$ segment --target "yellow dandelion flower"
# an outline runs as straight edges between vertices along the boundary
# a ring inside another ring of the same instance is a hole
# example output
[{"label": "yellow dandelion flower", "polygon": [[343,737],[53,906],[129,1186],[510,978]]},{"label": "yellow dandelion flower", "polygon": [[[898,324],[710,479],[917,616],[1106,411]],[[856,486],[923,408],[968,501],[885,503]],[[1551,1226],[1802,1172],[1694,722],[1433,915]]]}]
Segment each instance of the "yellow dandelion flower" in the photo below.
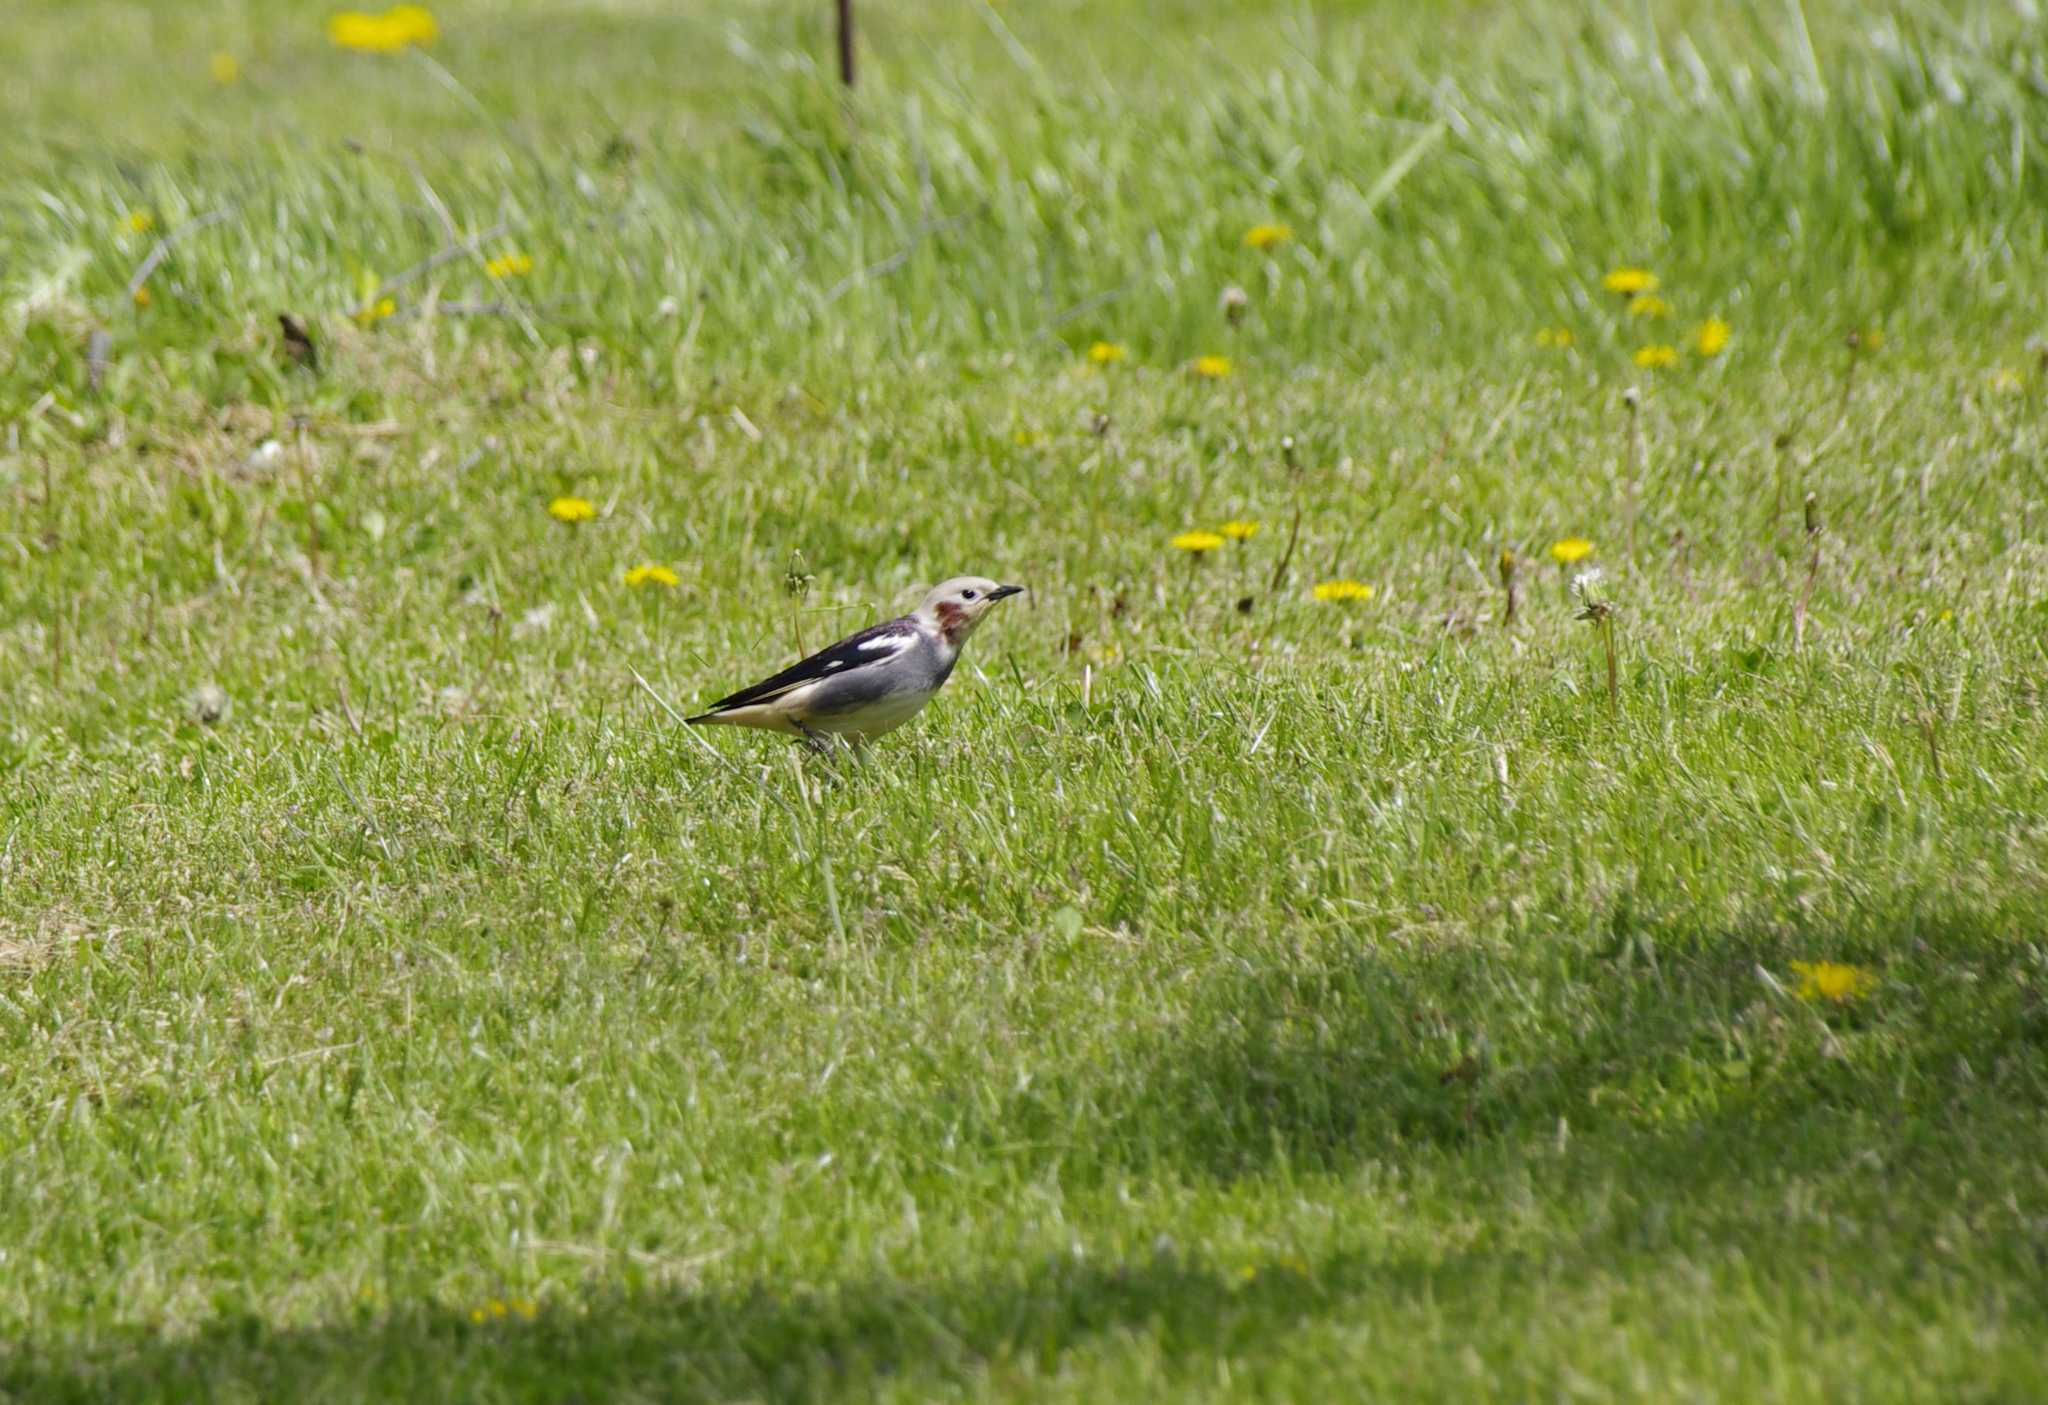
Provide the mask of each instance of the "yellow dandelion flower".
[{"label": "yellow dandelion flower", "polygon": [[1087,353],[1089,359],[1092,363],[1101,365],[1124,361],[1127,356],[1127,348],[1121,344],[1098,340],[1089,347]]},{"label": "yellow dandelion flower", "polygon": [[1668,368],[1675,364],[1678,358],[1676,348],[1667,344],[1649,344],[1638,348],[1633,355],[1633,361],[1636,366],[1643,369],[1661,369]]},{"label": "yellow dandelion flower", "polygon": [[155,219],[152,213],[146,210],[136,210],[129,213],[123,222],[123,228],[128,232],[138,234],[146,233],[154,227]]},{"label": "yellow dandelion flower", "polygon": [[1569,537],[1554,542],[1550,548],[1550,554],[1553,560],[1562,565],[1572,565],[1592,555],[1595,549],[1593,543],[1586,539],[1577,537]]},{"label": "yellow dandelion flower", "polygon": [[1660,286],[1660,281],[1656,275],[1640,268],[1632,267],[1617,267],[1602,277],[1602,286],[1609,291],[1629,297],[1655,292]]},{"label": "yellow dandelion flower", "polygon": [[137,306],[146,308],[151,305],[153,299],[149,288],[145,285],[136,288],[133,295],[133,301]]},{"label": "yellow dandelion flower", "polygon": [[357,309],[353,315],[358,322],[366,326],[394,315],[397,309],[395,299],[388,296],[366,303]]},{"label": "yellow dandelion flower", "polygon": [[1693,334],[1692,343],[1696,352],[1703,357],[1717,356],[1727,345],[1732,333],[1731,325],[1718,317],[1710,317],[1696,328]]},{"label": "yellow dandelion flower", "polygon": [[591,520],[597,515],[595,505],[587,499],[575,496],[558,496],[549,502],[546,510],[550,516],[563,523],[573,524]]},{"label": "yellow dandelion flower", "polygon": [[1334,579],[1317,583],[1310,592],[1315,600],[1328,603],[1371,600],[1376,593],[1375,587],[1370,584],[1351,579]]},{"label": "yellow dandelion flower", "polygon": [[414,4],[400,4],[386,12],[385,19],[406,32],[413,43],[430,44],[439,38],[438,26],[430,11],[422,6]]},{"label": "yellow dandelion flower", "polygon": [[413,43],[432,43],[440,38],[440,25],[434,24],[434,14],[423,4],[396,4],[385,11],[385,20],[405,32]]},{"label": "yellow dandelion flower", "polygon": [[1654,319],[1659,319],[1669,316],[1671,309],[1670,304],[1661,297],[1651,293],[1631,298],[1627,309],[1630,316]]},{"label": "yellow dandelion flower", "polygon": [[1043,436],[1033,430],[1019,428],[1012,434],[1013,442],[1020,447],[1032,447],[1042,442]]},{"label": "yellow dandelion flower", "polygon": [[1885,338],[1883,331],[1879,328],[1874,327],[1853,335],[1858,337],[1861,350],[1874,351],[1882,347]]},{"label": "yellow dandelion flower", "polygon": [[509,1301],[511,1312],[523,1320],[530,1321],[534,1320],[538,1312],[538,1304],[531,1299],[523,1298],[515,1298]]},{"label": "yellow dandelion flower", "polygon": [[1230,539],[1241,542],[1249,539],[1257,534],[1261,528],[1261,522],[1251,519],[1236,519],[1224,523],[1221,528],[1222,534]]},{"label": "yellow dandelion flower", "polygon": [[1952,623],[1954,618],[1954,611],[1950,608],[1944,608],[1939,613],[1938,617],[1938,622],[1943,623]]},{"label": "yellow dandelion flower", "polygon": [[1192,365],[1193,372],[1198,376],[1205,378],[1221,378],[1229,376],[1232,370],[1232,364],[1229,358],[1221,355],[1209,354],[1196,358]]},{"label": "yellow dandelion flower", "polygon": [[487,1314],[484,1308],[480,1307],[471,1309],[468,1315],[470,1321],[474,1324],[481,1324],[486,1321]]},{"label": "yellow dandelion flower", "polygon": [[525,253],[508,253],[488,260],[485,265],[486,272],[492,279],[503,279],[529,274],[533,267],[533,259]]},{"label": "yellow dandelion flower", "polygon": [[2017,372],[2009,368],[1999,368],[1990,376],[1990,385],[1993,390],[2000,393],[2016,393],[2023,388],[2022,378]]},{"label": "yellow dandelion flower", "polygon": [[[331,15],[327,22],[327,31],[331,42],[340,47],[363,52],[390,52],[404,47],[404,42],[383,22],[382,17],[356,11],[343,11]],[[473,1311],[472,1320],[482,1320]]]},{"label": "yellow dandelion flower", "polygon": [[655,563],[643,563],[624,571],[622,579],[627,586],[636,588],[651,585],[656,585],[667,588],[676,588],[679,584],[679,576],[671,568]]},{"label": "yellow dandelion flower", "polygon": [[1538,347],[1551,348],[1567,348],[1574,344],[1574,335],[1570,329],[1562,326],[1540,328],[1535,335],[1535,340]]},{"label": "yellow dandelion flower", "polygon": [[1248,230],[1244,236],[1243,243],[1246,247],[1265,250],[1293,239],[1293,230],[1289,225],[1276,223],[1261,223]]},{"label": "yellow dandelion flower", "polygon": [[1865,997],[1878,985],[1877,974],[1866,967],[1825,961],[1815,962],[1793,961],[1790,968],[1801,978],[1796,993],[1801,1000],[1848,1004]]},{"label": "yellow dandelion flower", "polygon": [[1215,532],[1204,530],[1190,530],[1171,538],[1170,545],[1176,549],[1197,554],[1205,553],[1221,547],[1224,543],[1224,537]]},{"label": "yellow dandelion flower", "polygon": [[209,57],[208,68],[210,77],[216,84],[227,85],[236,82],[240,73],[239,62],[232,53],[225,51],[216,51]]},{"label": "yellow dandelion flower", "polygon": [[362,52],[393,53],[413,44],[432,44],[439,36],[438,25],[429,11],[418,5],[402,4],[378,14],[355,11],[342,11],[329,16],[327,29],[331,42],[340,47]]}]

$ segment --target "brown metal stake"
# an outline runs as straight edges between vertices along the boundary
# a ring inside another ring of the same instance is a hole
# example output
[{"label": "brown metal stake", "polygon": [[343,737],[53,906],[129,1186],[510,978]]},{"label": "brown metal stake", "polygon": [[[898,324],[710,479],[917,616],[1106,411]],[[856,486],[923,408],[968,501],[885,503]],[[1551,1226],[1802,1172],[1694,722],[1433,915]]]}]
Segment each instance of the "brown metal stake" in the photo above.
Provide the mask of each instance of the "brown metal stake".
[{"label": "brown metal stake", "polygon": [[850,89],[855,85],[855,59],[852,0],[836,0],[839,67],[843,85]]}]

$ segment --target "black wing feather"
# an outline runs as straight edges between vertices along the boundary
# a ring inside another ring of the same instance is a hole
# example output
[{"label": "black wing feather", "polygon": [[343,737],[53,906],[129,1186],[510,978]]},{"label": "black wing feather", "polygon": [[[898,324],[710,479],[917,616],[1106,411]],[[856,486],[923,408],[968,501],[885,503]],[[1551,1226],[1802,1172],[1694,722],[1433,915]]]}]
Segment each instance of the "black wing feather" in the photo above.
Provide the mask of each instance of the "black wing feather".
[{"label": "black wing feather", "polygon": [[768,678],[718,700],[703,713],[685,720],[696,721],[726,711],[768,701],[801,685],[839,674],[858,665],[873,663],[886,656],[864,646],[886,637],[903,637],[907,644],[916,637],[916,626],[906,617],[883,622],[853,634],[805,658]]}]

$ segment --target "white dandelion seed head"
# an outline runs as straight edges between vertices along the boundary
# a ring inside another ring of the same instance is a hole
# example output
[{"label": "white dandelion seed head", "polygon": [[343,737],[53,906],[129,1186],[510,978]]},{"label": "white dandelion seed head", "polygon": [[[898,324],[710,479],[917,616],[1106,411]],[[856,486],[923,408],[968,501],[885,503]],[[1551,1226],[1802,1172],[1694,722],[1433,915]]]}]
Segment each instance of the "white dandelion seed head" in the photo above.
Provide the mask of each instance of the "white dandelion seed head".
[{"label": "white dandelion seed head", "polygon": [[226,719],[231,709],[231,699],[224,689],[209,680],[200,684],[191,690],[186,699],[188,713],[196,721],[209,726],[219,723]]}]

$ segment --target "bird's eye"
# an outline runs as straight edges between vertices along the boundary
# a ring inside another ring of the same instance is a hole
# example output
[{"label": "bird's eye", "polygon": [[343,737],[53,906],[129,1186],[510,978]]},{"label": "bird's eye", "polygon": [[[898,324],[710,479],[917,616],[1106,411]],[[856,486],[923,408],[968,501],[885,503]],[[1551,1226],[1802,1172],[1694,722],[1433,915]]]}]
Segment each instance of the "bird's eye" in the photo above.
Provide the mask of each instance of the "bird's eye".
[{"label": "bird's eye", "polygon": [[972,589],[963,590],[963,598],[970,601],[977,598],[977,592]]}]

